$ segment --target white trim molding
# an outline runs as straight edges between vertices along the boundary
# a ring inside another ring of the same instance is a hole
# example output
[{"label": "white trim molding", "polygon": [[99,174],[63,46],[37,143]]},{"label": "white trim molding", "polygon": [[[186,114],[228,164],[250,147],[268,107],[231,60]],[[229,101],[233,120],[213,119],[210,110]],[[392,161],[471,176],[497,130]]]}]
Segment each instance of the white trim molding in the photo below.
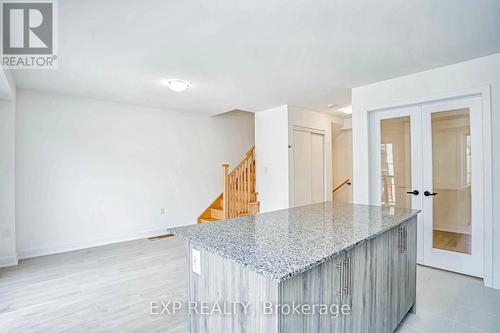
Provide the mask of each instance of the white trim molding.
[{"label": "white trim molding", "polygon": [[18,255],[19,259],[24,259],[48,255],[61,253],[90,248],[105,245],[141,239],[167,234],[166,228],[164,229],[154,229],[135,233],[125,234],[115,237],[83,242],[70,243],[59,246],[27,249],[18,251]]},{"label": "white trim molding", "polygon": [[[482,99],[483,123],[483,146],[484,200],[484,255],[484,282],[486,286],[498,289],[500,289],[500,277],[493,277],[493,270],[494,263],[493,252],[493,182],[492,141],[491,104],[491,85],[482,87],[480,91]],[[495,278],[498,283],[495,283]]]},{"label": "white trim molding", "polygon": [[0,258],[0,268],[10,267],[13,266],[17,266],[18,264],[18,259],[17,255],[15,255],[13,256]]},{"label": "white trim molding", "polygon": [[494,279],[493,280],[493,284],[492,288],[499,289],[500,289],[500,278],[496,278]]}]

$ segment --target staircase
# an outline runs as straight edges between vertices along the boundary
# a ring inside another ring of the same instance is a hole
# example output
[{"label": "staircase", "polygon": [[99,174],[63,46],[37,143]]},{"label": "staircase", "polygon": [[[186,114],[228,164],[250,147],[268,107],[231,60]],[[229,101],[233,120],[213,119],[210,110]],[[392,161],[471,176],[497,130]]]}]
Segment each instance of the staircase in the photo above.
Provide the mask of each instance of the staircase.
[{"label": "staircase", "polygon": [[235,167],[233,171],[229,172],[229,164],[223,164],[223,191],[203,212],[197,219],[197,223],[203,223],[210,222],[242,216],[253,215],[259,212],[260,208],[260,204],[257,200],[257,193],[255,190],[256,175],[255,170],[255,159],[254,154],[255,146],[253,146],[246,154],[243,160]]}]

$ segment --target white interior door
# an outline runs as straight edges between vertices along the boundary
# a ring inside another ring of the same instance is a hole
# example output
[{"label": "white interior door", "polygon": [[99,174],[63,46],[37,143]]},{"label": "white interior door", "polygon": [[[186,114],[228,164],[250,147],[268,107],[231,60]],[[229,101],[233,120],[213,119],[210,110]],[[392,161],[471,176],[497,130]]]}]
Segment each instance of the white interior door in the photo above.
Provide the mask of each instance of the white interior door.
[{"label": "white interior door", "polygon": [[483,273],[483,196],[482,115],[480,98],[470,98],[422,105],[423,153],[423,174],[424,264],[470,275],[482,277]]},{"label": "white interior door", "polygon": [[294,151],[294,205],[299,206],[309,204],[311,203],[312,196],[311,189],[311,180],[312,176],[311,169],[311,135],[309,132],[294,130],[294,145],[293,143]]},{"label": "white interior door", "polygon": [[[371,114],[370,126],[371,134],[371,151],[370,158],[371,182],[370,186],[372,190],[370,195],[372,204],[393,207],[417,209],[421,209],[422,205],[421,185],[422,181],[422,175],[421,160],[422,156],[421,145],[421,118],[419,106],[412,106],[375,112]],[[422,216],[418,215],[417,220],[417,238],[422,240]],[[417,261],[421,264],[423,256],[423,247],[419,242],[417,250]]]},{"label": "white interior door", "polygon": [[294,162],[294,206],[300,206],[324,201],[324,135],[316,132],[305,129],[293,129],[294,150],[293,154]]},{"label": "white interior door", "polygon": [[482,117],[481,98],[464,98],[454,100],[392,109],[374,112],[370,115],[371,147],[370,161],[371,203],[385,206],[421,209],[422,213],[418,215],[417,233],[417,263],[475,276],[483,277],[484,235],[483,182]]}]

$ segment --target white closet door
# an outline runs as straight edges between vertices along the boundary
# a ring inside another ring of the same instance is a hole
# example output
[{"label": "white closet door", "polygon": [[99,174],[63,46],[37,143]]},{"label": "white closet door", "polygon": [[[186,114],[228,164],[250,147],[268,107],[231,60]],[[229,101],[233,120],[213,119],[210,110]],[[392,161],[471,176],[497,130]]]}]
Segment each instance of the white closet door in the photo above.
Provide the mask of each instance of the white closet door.
[{"label": "white closet door", "polygon": [[324,136],[316,133],[311,133],[311,203],[318,203],[324,201],[324,149],[323,142]]},{"label": "white closet door", "polygon": [[302,130],[294,129],[293,133],[294,143],[294,187],[294,206],[300,206],[324,201],[324,135],[318,133]]},{"label": "white closet door", "polygon": [[297,206],[306,205],[311,203],[311,134],[308,132],[294,130],[294,205]]}]

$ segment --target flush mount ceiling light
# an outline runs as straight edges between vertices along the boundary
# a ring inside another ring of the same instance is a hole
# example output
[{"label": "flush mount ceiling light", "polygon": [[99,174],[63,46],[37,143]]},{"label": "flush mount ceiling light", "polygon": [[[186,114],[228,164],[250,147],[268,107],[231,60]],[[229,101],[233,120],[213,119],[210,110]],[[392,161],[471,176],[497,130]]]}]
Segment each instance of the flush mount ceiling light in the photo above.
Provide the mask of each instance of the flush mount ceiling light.
[{"label": "flush mount ceiling light", "polygon": [[339,110],[346,114],[352,114],[352,106],[346,106],[348,107],[344,107]]},{"label": "flush mount ceiling light", "polygon": [[163,84],[173,91],[177,92],[181,92],[186,90],[186,89],[190,87],[190,83],[187,81],[179,79],[166,79],[168,80],[163,80]]}]

